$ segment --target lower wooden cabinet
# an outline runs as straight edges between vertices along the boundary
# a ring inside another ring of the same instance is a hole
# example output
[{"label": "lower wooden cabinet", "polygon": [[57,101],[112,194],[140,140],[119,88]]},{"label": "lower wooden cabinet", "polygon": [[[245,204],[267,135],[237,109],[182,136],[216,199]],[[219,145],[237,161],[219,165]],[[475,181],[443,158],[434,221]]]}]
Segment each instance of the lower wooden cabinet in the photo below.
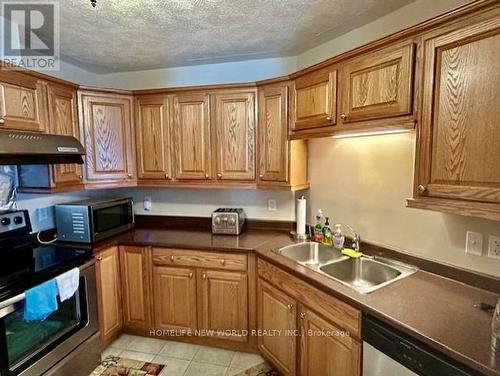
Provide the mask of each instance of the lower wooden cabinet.
[{"label": "lower wooden cabinet", "polygon": [[343,331],[330,322],[320,316],[312,310],[306,307],[301,307],[299,315],[300,321],[300,350],[299,367],[301,376],[353,376],[360,375],[361,343],[349,336],[345,336]]},{"label": "lower wooden cabinet", "polygon": [[148,249],[144,247],[126,246],[120,246],[120,263],[122,283],[123,305],[123,315],[124,327],[129,329],[141,331],[150,329],[151,325],[151,305],[149,287],[150,266],[147,260],[148,254]]},{"label": "lower wooden cabinet", "polygon": [[297,338],[294,334],[297,327],[296,313],[297,315],[296,301],[292,298],[272,286],[261,279],[258,280],[258,328],[262,333],[258,339],[258,346],[260,351],[277,366],[284,375],[296,375],[296,358]]},{"label": "lower wooden cabinet", "polygon": [[96,258],[96,279],[98,310],[99,326],[102,343],[104,347],[120,334],[123,325],[122,314],[121,289],[119,258],[119,249],[116,245],[98,252]]},{"label": "lower wooden cabinet", "polygon": [[200,270],[201,281],[200,282],[200,297],[201,327],[214,333],[214,337],[246,342],[248,337],[248,289],[247,274],[244,272],[234,272],[214,270]]},{"label": "lower wooden cabinet", "polygon": [[196,280],[196,270],[189,268],[178,268],[174,267],[154,266],[153,272],[154,325],[155,329],[175,330],[193,330],[197,329]]}]

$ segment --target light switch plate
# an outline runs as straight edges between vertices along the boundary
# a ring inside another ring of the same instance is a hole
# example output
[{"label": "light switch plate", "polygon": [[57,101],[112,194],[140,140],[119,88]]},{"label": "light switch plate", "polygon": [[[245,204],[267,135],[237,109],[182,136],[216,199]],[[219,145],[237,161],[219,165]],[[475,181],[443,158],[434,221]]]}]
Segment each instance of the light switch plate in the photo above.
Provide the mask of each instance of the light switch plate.
[{"label": "light switch plate", "polygon": [[488,256],[489,258],[493,258],[500,259],[500,236],[489,235],[489,239],[488,252]]},{"label": "light switch plate", "polygon": [[483,235],[480,233],[469,231],[467,231],[466,236],[466,244],[465,253],[468,254],[473,255],[480,256],[482,255],[483,245]]},{"label": "light switch plate", "polygon": [[273,199],[269,199],[268,202],[268,210],[271,211],[276,211],[277,209],[277,200]]}]

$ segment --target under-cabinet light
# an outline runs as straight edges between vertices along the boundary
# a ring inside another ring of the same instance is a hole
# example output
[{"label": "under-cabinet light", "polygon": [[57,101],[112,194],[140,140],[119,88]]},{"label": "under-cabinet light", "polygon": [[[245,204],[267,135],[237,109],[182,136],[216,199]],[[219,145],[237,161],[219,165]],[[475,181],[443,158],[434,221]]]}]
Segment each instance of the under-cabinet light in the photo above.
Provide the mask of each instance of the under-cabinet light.
[{"label": "under-cabinet light", "polygon": [[330,137],[335,139],[348,138],[371,136],[389,134],[395,134],[404,133],[412,131],[412,129],[386,129],[384,130],[380,130],[364,132],[360,131],[361,132],[348,132],[336,134]]}]

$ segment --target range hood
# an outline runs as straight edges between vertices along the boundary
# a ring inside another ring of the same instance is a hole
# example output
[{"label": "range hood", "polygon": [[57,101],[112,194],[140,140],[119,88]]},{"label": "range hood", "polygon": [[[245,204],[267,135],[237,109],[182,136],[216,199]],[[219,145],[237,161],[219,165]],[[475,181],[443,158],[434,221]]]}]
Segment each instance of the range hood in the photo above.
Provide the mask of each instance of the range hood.
[{"label": "range hood", "polygon": [[74,163],[83,164],[82,156],[86,154],[82,145],[75,137],[12,131],[0,131],[0,165],[46,164]]}]

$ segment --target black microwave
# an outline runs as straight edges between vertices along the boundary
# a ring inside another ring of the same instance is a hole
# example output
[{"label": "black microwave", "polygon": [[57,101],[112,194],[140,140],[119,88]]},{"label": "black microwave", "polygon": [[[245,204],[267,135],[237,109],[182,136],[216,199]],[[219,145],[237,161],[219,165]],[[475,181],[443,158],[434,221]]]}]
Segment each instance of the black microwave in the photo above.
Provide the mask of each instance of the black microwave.
[{"label": "black microwave", "polygon": [[55,205],[55,214],[58,240],[62,241],[86,243],[92,243],[131,229],[134,227],[134,211],[132,198],[117,198],[113,199],[92,199]]}]

